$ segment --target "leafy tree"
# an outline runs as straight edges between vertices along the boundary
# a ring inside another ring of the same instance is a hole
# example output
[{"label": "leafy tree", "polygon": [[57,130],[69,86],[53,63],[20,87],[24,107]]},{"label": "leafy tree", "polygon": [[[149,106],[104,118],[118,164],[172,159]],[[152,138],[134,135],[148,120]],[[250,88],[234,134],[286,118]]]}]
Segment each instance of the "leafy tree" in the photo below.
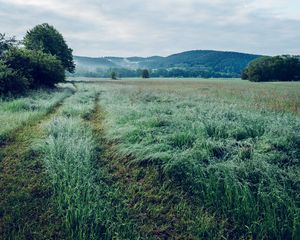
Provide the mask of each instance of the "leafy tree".
[{"label": "leafy tree", "polygon": [[15,47],[19,44],[19,40],[18,42],[15,37],[6,38],[5,35],[5,34],[0,33],[0,57],[3,53],[4,52],[10,48]]},{"label": "leafy tree", "polygon": [[28,88],[29,87],[29,83],[28,79],[18,72],[13,69],[8,67],[3,61],[0,61],[0,94],[16,94],[25,92]]},{"label": "leafy tree", "polygon": [[250,63],[244,70],[242,74],[242,79],[247,79],[251,81],[259,82],[264,81],[300,81],[300,62],[298,58],[294,56],[284,55],[283,56],[267,57],[262,57],[255,60]]},{"label": "leafy tree", "polygon": [[51,54],[56,56],[60,59],[65,70],[69,71],[72,74],[75,70],[75,65],[73,60],[72,49],[68,47],[61,33],[60,33],[52,26],[46,23],[39,25],[35,26],[33,29],[28,31],[24,39],[24,44],[27,49],[34,50],[39,50],[45,52],[43,53]]},{"label": "leafy tree", "polygon": [[112,72],[111,75],[111,79],[116,80],[117,80],[117,76],[116,72]]},{"label": "leafy tree", "polygon": [[248,77],[248,72],[247,68],[243,70],[241,74],[241,78],[242,80],[246,80],[250,77]]},{"label": "leafy tree", "polygon": [[142,71],[142,78],[150,78],[150,75],[149,70],[145,69]]},{"label": "leafy tree", "polygon": [[41,51],[35,51],[26,49],[22,49],[12,48],[6,52],[3,56],[3,60],[6,65],[10,68],[16,71],[28,80],[31,88],[36,88],[40,86],[44,86],[53,87],[56,83],[61,82],[65,80],[65,72],[60,60],[55,56],[45,53]]}]

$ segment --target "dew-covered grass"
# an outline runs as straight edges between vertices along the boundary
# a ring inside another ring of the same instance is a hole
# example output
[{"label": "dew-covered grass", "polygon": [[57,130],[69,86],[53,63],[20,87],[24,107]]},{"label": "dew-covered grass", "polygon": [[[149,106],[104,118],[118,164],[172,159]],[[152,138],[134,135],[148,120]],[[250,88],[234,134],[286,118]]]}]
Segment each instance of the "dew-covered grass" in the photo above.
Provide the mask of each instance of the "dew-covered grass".
[{"label": "dew-covered grass", "polygon": [[[296,83],[278,83],[256,84],[234,79],[156,79],[152,80],[128,79],[113,81],[89,79],[77,79],[71,96],[70,90],[64,90],[33,92],[26,97],[0,101],[0,140],[7,140],[19,129],[28,126],[18,136],[12,146],[5,149],[2,169],[6,186],[4,188],[15,203],[11,205],[7,197],[3,196],[9,209],[0,208],[0,215],[8,211],[13,217],[13,209],[20,211],[10,222],[17,221],[23,206],[35,212],[33,207],[27,201],[38,197],[28,194],[34,186],[26,179],[27,175],[33,178],[40,171],[47,195],[45,199],[55,214],[56,223],[49,223],[49,237],[54,235],[56,227],[61,231],[59,235],[71,239],[297,239],[300,235],[300,122],[299,110],[300,102],[300,85]],[[31,227],[15,231],[15,227],[4,225],[12,237],[25,236],[32,228],[29,215],[23,225]],[[18,192],[9,188],[19,189],[18,180],[24,185],[28,184],[27,197],[17,196]],[[35,219],[44,219],[39,210]],[[21,176],[22,169],[31,174]],[[43,196],[37,200],[42,207]],[[31,140],[31,131],[37,132]],[[11,148],[17,153],[8,153]],[[21,153],[16,149],[21,145]],[[31,122],[37,123],[32,128]],[[30,167],[21,168],[22,164]],[[54,225],[62,222],[60,227]]]},{"label": "dew-covered grass", "polygon": [[[236,80],[211,82],[199,83],[182,81],[165,83],[152,81],[136,82],[131,80],[116,84],[99,84],[99,88],[106,90],[101,96],[101,102],[106,112],[106,139],[114,144],[119,156],[130,159],[129,165],[142,167],[149,165],[155,166],[161,175],[159,178],[170,180],[174,186],[179,187],[186,193],[195,206],[202,207],[227,223],[224,237],[229,238],[282,239],[296,239],[300,234],[300,207],[299,203],[300,157],[299,84],[253,84]],[[217,225],[218,221],[210,223]],[[203,86],[208,89],[203,91]]]},{"label": "dew-covered grass", "polygon": [[94,107],[95,98],[97,94],[97,92],[94,86],[92,85],[77,84],[77,90],[76,94],[75,94],[66,100],[63,105],[59,110],[60,113],[65,116],[70,118],[75,117],[80,117],[86,119],[88,119],[93,112],[95,105]]},{"label": "dew-covered grass", "polygon": [[50,178],[53,190],[53,196],[57,212],[63,219],[66,235],[70,239],[133,239],[135,232],[134,226],[127,217],[127,212],[122,193],[118,191],[118,186],[110,182],[104,170],[99,167],[99,163],[101,154],[101,144],[95,135],[90,119],[94,113],[96,97],[98,94],[94,87],[79,85],[76,93],[65,101],[59,110],[57,115],[48,123],[44,125],[47,137],[43,140],[36,143],[37,150],[43,154],[46,171]]},{"label": "dew-covered grass", "polygon": [[4,99],[0,100],[0,120],[1,124],[0,133],[0,143],[6,140],[11,137],[18,128],[23,127],[27,125],[45,115],[55,107],[59,103],[66,97],[71,95],[71,91],[68,87],[64,89],[54,90],[45,90],[35,91],[31,92],[28,96],[11,99]]},{"label": "dew-covered grass", "polygon": [[13,99],[6,99],[1,101],[0,108],[1,129],[0,156],[0,231],[1,239],[55,239],[64,237],[61,225],[61,222],[54,210],[51,199],[51,186],[48,181],[48,178],[44,171],[44,167],[39,154],[35,152],[31,145],[37,140],[42,138],[42,134],[40,124],[55,114],[57,109],[64,99],[72,94],[72,90],[64,85],[59,89],[32,91],[26,98],[25,96]]}]

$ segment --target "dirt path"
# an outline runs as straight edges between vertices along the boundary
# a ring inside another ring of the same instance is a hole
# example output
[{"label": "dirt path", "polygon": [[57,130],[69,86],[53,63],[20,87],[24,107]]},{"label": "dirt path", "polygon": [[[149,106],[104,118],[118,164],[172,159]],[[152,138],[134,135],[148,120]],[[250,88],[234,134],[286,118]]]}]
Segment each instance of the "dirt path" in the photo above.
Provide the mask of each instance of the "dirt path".
[{"label": "dirt path", "polygon": [[41,125],[54,116],[67,97],[55,105],[49,112],[36,121],[29,124],[24,127],[19,129],[14,133],[12,138],[4,145],[0,147],[0,216],[0,239],[61,239],[63,236],[63,230],[59,228],[62,225],[60,220],[55,213],[54,208],[51,202],[51,188],[40,157],[32,147],[33,142],[43,137],[43,133]]}]

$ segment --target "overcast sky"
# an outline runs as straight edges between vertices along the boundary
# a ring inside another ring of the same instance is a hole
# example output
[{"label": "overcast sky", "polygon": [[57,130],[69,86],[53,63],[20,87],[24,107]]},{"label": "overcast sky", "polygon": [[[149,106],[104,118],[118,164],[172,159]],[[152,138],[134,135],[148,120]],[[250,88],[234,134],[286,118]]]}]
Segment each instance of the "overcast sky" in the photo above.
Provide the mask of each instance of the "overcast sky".
[{"label": "overcast sky", "polygon": [[46,22],[56,27],[64,36],[69,46],[74,49],[74,55],[97,56],[137,56],[166,55],[187,50],[203,49],[226,50],[273,55],[280,54],[300,54],[300,0],[0,0],[0,32],[16,36],[21,39],[25,34],[27,30],[38,24]]}]

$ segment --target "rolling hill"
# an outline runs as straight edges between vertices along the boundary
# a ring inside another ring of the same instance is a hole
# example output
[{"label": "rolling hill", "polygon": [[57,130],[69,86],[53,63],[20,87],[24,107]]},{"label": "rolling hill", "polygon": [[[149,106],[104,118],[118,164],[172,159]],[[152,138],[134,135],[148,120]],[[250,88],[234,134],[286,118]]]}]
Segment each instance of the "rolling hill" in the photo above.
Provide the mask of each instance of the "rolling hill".
[{"label": "rolling hill", "polygon": [[124,77],[133,77],[139,74],[139,69],[143,69],[145,68],[151,70],[151,75],[154,77],[199,77],[238,77],[249,62],[261,56],[259,55],[247,54],[243,53],[206,50],[194,50],[171,55],[166,57],[157,56],[147,57],[130,57],[126,58],[120,57],[102,57],[96,58],[75,56],[74,58],[77,68],[75,75],[82,76],[94,76],[104,77],[109,76],[110,72],[115,71]]}]

